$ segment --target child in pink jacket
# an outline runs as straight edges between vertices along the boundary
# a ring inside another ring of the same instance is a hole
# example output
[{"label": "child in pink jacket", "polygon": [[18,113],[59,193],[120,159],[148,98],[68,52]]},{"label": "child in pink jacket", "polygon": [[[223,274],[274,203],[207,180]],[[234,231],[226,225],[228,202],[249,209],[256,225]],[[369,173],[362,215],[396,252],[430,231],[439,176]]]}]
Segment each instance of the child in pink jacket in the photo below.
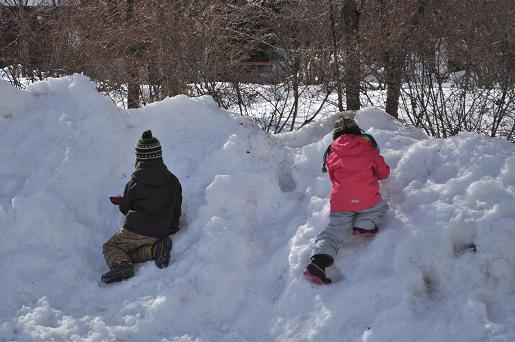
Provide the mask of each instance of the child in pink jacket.
[{"label": "child in pink jacket", "polygon": [[333,142],[328,148],[324,156],[323,172],[328,167],[332,188],[330,199],[330,221],[328,225],[317,237],[312,253],[311,261],[303,273],[308,279],[318,284],[328,284],[332,280],[326,277],[325,268],[333,264],[334,259],[345,237],[345,231],[351,228],[355,236],[372,237],[377,233],[379,224],[388,208],[387,203],[381,197],[379,181],[388,177],[390,170],[380,153],[376,143],[372,136],[363,133],[354,120],[342,116],[336,121],[333,133]]}]

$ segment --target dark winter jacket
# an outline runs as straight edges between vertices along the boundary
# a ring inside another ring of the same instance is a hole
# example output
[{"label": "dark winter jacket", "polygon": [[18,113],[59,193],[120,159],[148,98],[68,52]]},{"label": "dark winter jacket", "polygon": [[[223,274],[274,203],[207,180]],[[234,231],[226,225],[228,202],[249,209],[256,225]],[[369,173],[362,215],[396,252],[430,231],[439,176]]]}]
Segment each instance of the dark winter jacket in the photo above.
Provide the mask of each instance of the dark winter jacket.
[{"label": "dark winter jacket", "polygon": [[124,228],[136,233],[147,236],[156,237],[163,237],[175,232],[178,230],[179,221],[181,213],[182,195],[182,189],[179,181],[176,176],[169,171],[161,159],[156,160],[140,161],[136,164],[136,169],[132,176],[131,180],[126,185],[120,210],[126,217]]}]

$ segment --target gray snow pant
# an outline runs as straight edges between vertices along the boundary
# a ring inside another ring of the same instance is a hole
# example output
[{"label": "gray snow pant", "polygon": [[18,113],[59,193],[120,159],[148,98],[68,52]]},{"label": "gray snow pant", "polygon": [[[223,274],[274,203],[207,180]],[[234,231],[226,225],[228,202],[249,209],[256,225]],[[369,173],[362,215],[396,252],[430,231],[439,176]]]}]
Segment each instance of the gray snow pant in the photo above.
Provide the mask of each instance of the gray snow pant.
[{"label": "gray snow pant", "polygon": [[323,254],[329,255],[334,259],[344,240],[350,234],[350,230],[354,227],[371,230],[380,224],[384,215],[388,209],[387,203],[383,200],[374,206],[364,210],[355,212],[330,212],[330,221],[326,228],[318,235],[313,248],[312,255]]}]

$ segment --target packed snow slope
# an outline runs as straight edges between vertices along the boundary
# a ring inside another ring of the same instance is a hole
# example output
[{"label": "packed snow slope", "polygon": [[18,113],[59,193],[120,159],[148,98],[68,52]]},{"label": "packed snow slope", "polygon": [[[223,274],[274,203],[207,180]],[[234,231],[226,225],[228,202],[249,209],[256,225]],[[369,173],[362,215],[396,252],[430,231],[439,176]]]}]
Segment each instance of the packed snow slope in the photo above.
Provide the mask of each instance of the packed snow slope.
[{"label": "packed snow slope", "polygon": [[[22,91],[0,82],[0,332],[0,341],[274,341],[515,341],[515,146],[505,141],[464,133],[445,140],[429,138],[418,130],[401,125],[376,108],[363,109],[356,118],[360,126],[375,137],[393,172],[382,185],[390,211],[376,238],[362,241],[349,236],[329,273],[337,282],[328,286],[314,286],[301,277],[315,238],[328,222],[330,181],[320,170],[323,151],[330,142],[333,117],[296,132],[268,137],[248,119],[219,110],[210,97],[190,98],[179,96],[135,110],[122,110],[98,93],[90,79],[78,75],[34,84]],[[151,129],[162,143],[165,162],[184,184],[183,230],[174,236],[173,262],[161,271],[151,262],[138,265],[135,277],[121,283],[105,285],[98,280],[107,269],[102,256],[102,245],[121,225],[123,218],[107,197],[121,193],[133,170],[135,142],[145,129]]]}]

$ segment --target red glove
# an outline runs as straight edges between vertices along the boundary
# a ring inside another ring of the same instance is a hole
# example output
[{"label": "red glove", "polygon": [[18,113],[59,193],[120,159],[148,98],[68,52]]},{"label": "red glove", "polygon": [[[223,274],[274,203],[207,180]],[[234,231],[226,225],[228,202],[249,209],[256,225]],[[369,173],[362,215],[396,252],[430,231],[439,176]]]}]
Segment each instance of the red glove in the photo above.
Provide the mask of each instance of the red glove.
[{"label": "red glove", "polygon": [[119,196],[113,196],[109,197],[112,204],[117,205],[121,205],[123,201],[123,197]]}]

